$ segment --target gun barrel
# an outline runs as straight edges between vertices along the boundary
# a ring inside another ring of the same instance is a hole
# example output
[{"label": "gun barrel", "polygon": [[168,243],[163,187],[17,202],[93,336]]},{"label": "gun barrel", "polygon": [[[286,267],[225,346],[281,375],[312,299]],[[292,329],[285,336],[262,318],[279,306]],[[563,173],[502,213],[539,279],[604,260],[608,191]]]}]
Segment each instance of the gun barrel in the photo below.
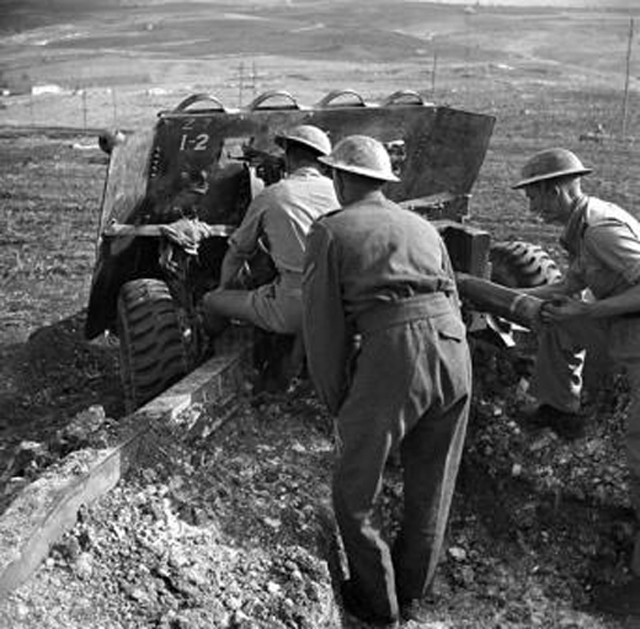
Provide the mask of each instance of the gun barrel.
[{"label": "gun barrel", "polygon": [[529,328],[535,327],[539,319],[540,310],[543,300],[514,289],[487,280],[463,273],[456,273],[458,291],[462,297],[472,302],[475,307],[486,312],[500,316],[506,319]]}]

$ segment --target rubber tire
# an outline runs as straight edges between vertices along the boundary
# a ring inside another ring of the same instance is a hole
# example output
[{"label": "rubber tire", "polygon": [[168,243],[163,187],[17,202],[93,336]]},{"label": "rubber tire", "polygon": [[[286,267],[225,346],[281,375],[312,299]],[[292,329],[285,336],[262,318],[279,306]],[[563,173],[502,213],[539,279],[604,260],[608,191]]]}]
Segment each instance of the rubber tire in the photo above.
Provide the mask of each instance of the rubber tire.
[{"label": "rubber tire", "polygon": [[127,413],[131,412],[158,395],[185,375],[189,369],[188,349],[181,328],[176,307],[167,285],[163,281],[155,279],[139,279],[125,283],[119,293],[117,322],[120,345],[120,369]]},{"label": "rubber tire", "polygon": [[530,288],[553,283],[561,279],[562,274],[555,262],[542,247],[523,241],[515,241],[511,242],[499,242],[492,245],[490,252],[490,260],[492,265],[491,280],[502,285],[514,288]]}]

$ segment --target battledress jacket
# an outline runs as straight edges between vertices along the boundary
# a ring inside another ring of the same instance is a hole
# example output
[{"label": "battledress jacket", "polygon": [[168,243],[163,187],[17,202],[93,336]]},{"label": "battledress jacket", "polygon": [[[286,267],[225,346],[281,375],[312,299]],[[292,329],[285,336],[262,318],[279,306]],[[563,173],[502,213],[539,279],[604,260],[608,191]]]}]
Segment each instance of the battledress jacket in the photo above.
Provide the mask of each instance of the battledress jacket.
[{"label": "battledress jacket", "polygon": [[435,227],[424,218],[391,202],[380,193],[376,193],[361,201],[325,215],[314,223],[308,237],[303,283],[303,324],[308,366],[319,396],[333,413],[337,412],[348,390],[350,365],[359,318],[372,309],[427,293],[444,292],[449,297],[453,311],[460,316],[459,303],[452,266],[445,245]]}]

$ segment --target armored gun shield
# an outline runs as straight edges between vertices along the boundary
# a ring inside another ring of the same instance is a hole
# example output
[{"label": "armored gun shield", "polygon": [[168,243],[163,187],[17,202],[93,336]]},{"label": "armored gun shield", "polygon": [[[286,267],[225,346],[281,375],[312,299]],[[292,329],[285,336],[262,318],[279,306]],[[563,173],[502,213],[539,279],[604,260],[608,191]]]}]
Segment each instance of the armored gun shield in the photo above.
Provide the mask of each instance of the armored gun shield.
[{"label": "armored gun shield", "polygon": [[[173,110],[160,112],[155,128],[130,135],[112,148],[102,203],[95,264],[85,332],[90,339],[108,329],[120,335],[126,388],[137,404],[150,397],[195,366],[200,355],[192,318],[193,306],[203,292],[215,286],[226,247],[226,237],[239,225],[249,204],[258,191],[283,176],[281,153],[274,137],[297,124],[312,124],[326,131],[334,144],[346,135],[359,134],[372,136],[387,146],[399,182],[386,185],[386,196],[442,224],[445,233],[467,216],[471,191],[485,156],[494,122],[492,117],[427,103],[415,92],[398,92],[381,102],[369,103],[353,91],[332,92],[313,106],[302,106],[287,92],[269,92],[258,97],[245,109],[226,109],[219,100],[208,95],[192,95]],[[162,226],[186,217],[208,227],[208,238],[199,243],[196,256],[190,257],[189,271],[168,278],[166,259],[162,254]],[[450,240],[458,248],[459,270],[468,272],[479,263],[467,240],[456,233]],[[148,368],[136,367],[137,363],[155,365]],[[156,357],[162,350],[166,358]]]}]

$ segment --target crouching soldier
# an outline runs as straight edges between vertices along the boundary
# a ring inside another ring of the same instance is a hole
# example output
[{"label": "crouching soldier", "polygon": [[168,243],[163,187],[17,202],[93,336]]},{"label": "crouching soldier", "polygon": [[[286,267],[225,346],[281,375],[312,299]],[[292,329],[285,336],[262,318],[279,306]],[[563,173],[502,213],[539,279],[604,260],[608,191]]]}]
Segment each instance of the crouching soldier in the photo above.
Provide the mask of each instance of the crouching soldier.
[{"label": "crouching soldier", "polygon": [[[524,164],[521,180],[513,186],[525,191],[532,212],[539,215],[547,222],[563,225],[561,241],[569,256],[569,268],[562,281],[526,291],[546,300],[542,308],[543,325],[532,388],[539,406],[525,418],[527,423],[550,428],[563,438],[572,439],[580,437],[584,431],[584,418],[579,414],[584,349],[588,360],[605,353],[625,367],[630,387],[631,400],[627,415],[626,444],[632,501],[640,515],[640,223],[630,214],[614,204],[586,195],[581,189],[581,177],[591,172],[572,152],[558,147],[536,153]],[[597,602],[602,611],[640,616],[640,533],[637,533],[632,561],[633,578],[623,586],[600,592]],[[587,301],[574,298],[584,289],[589,289],[595,299]]]}]

